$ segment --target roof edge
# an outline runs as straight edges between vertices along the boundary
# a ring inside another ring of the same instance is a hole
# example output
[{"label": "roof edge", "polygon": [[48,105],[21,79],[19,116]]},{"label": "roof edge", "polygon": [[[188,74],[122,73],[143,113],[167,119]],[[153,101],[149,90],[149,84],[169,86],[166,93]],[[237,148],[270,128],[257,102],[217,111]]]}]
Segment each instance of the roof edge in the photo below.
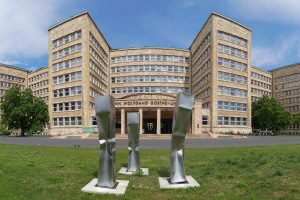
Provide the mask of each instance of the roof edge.
[{"label": "roof edge", "polygon": [[111,50],[111,47],[106,39],[93,19],[89,13],[88,11],[84,11],[80,13],[72,16],[52,26],[48,28],[48,32],[49,31],[67,22],[83,15],[87,14],[88,16],[91,20],[99,32],[100,34],[103,38],[106,43]]},{"label": "roof edge", "polygon": [[300,62],[296,63],[284,66],[280,67],[270,70],[271,72],[276,71],[281,69],[290,67],[298,65],[300,65]]},{"label": "roof edge", "polygon": [[184,49],[172,47],[158,47],[152,46],[154,47],[148,46],[144,46],[142,47],[135,47],[123,48],[119,48],[111,49],[111,51],[118,51],[131,50],[146,49],[161,49],[176,50],[189,52],[191,50],[187,49]]},{"label": "roof edge", "polygon": [[212,12],[207,19],[194,39],[191,44],[189,48],[187,49],[191,49],[191,47],[195,41],[196,39],[200,34],[205,26],[213,15],[215,15],[221,17],[234,23],[242,27],[247,29],[248,30],[252,32],[252,30],[244,25],[234,20],[227,17],[216,12]]},{"label": "roof edge", "polygon": [[29,70],[19,67],[14,66],[1,63],[0,62],[0,66],[11,68],[22,71],[29,73],[32,71],[30,70]]}]

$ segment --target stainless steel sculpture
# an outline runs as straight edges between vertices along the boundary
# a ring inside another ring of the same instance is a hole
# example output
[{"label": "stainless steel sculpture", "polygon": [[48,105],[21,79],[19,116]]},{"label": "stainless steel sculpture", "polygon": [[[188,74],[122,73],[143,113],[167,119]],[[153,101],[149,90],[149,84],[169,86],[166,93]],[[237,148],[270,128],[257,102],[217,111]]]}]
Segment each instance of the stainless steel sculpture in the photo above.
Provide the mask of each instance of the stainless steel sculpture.
[{"label": "stainless steel sculpture", "polygon": [[128,166],[127,171],[130,172],[134,172],[138,169],[139,169],[140,160],[139,153],[139,113],[137,112],[129,112],[131,113],[127,113],[127,120],[128,140],[128,148],[129,152],[128,159]]},{"label": "stainless steel sculpture", "polygon": [[96,96],[95,99],[95,108],[99,140],[100,145],[99,156],[99,164],[97,184],[96,185],[97,187],[114,188],[117,186],[116,177],[116,171],[115,148],[115,102],[113,96]]},{"label": "stainless steel sculpture", "polygon": [[184,145],[186,132],[190,125],[191,121],[191,117],[194,99],[194,96],[190,94],[183,92],[177,93],[176,103],[173,116],[172,135],[171,145],[170,168],[171,168],[170,181],[171,184],[182,183],[187,183],[184,166]]}]

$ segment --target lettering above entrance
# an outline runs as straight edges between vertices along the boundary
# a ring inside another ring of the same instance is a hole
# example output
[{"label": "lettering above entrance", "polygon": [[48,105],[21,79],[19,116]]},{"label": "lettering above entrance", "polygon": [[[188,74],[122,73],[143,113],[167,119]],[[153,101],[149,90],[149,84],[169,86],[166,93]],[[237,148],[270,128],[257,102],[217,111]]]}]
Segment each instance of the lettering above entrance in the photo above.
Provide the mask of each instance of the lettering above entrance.
[{"label": "lettering above entrance", "polygon": [[125,100],[120,101],[116,100],[115,102],[115,106],[118,107],[174,107],[175,105],[175,101],[165,100],[133,100],[123,101]]},{"label": "lettering above entrance", "polygon": [[115,104],[116,108],[125,107],[174,107],[176,99],[175,98],[173,95],[163,94],[135,94],[133,95],[128,95],[123,97],[119,99],[115,99]]}]

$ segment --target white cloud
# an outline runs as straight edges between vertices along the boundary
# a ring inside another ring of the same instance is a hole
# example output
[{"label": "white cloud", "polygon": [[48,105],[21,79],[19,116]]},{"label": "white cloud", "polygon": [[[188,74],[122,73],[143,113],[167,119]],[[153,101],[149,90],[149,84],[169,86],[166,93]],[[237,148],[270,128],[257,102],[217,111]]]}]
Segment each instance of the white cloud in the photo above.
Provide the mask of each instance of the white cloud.
[{"label": "white cloud", "polygon": [[[252,64],[259,67],[263,66],[266,68],[270,68],[270,66],[281,66],[288,56],[292,54],[292,55],[296,52],[300,53],[300,47],[299,49],[300,40],[297,33],[285,37],[281,39],[276,41],[276,44],[274,41],[274,45],[253,47],[252,50]],[[298,57],[299,59],[299,54]]]},{"label": "white cloud", "polygon": [[229,8],[232,12],[237,14],[241,17],[248,19],[255,19],[261,21],[269,21],[280,22],[288,24],[293,24],[300,25],[300,11],[299,13],[300,7],[300,0],[229,0]]},{"label": "white cloud", "polygon": [[0,2],[0,28],[1,26],[0,35],[0,62],[8,64],[19,64],[21,60],[27,58],[31,59],[38,58],[46,54],[47,54],[48,32],[47,33],[48,28],[56,22],[59,15],[59,9],[67,1],[65,0],[2,0]]}]

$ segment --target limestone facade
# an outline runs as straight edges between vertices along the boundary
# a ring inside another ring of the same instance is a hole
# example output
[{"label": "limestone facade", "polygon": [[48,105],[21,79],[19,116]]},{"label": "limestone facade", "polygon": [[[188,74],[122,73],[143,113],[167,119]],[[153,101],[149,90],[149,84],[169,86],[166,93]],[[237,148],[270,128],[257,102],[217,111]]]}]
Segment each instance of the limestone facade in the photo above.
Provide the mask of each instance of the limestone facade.
[{"label": "limestone facade", "polygon": [[272,73],[268,71],[263,70],[259,68],[252,66],[251,69],[251,99],[252,101],[256,101],[264,95],[266,95],[270,97],[272,96]]},{"label": "limestone facade", "polygon": [[[294,116],[298,113],[300,112],[300,63],[290,65],[286,66],[272,70],[273,82],[272,87],[273,93],[273,97],[288,111]],[[291,124],[284,132],[299,133],[300,126]]]},{"label": "limestone facade", "polygon": [[[27,70],[12,66],[3,64],[0,63],[0,101],[2,100],[2,96],[4,95],[6,90],[7,90],[13,86],[16,85],[22,89],[22,90],[26,88],[27,86],[28,77],[28,73],[29,71]],[[2,113],[0,109],[0,111],[0,120]]]}]

